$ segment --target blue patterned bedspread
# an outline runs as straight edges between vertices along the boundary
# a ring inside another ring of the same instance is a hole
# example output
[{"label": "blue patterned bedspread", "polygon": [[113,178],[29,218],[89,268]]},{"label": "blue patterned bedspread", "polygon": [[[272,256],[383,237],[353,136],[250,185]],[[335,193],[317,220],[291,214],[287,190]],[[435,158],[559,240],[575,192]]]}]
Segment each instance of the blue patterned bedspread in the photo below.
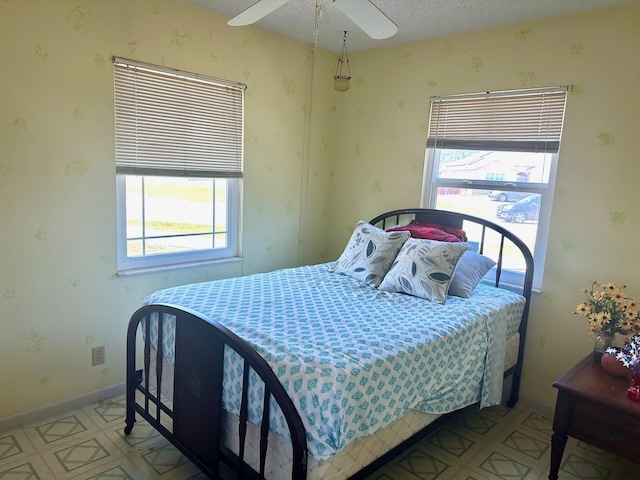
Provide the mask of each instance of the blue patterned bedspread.
[{"label": "blue patterned bedspread", "polygon": [[[482,407],[500,403],[506,338],[517,331],[525,303],[524,298],[506,290],[480,285],[469,299],[448,296],[445,305],[402,294],[383,292],[346,276],[328,272],[329,263],[222,280],[181,286],[158,291],[147,297],[143,303],[166,303],[187,307],[224,325],[251,344],[268,362],[293,400],[305,424],[310,455],[319,460],[326,459],[352,441],[374,433],[413,408],[440,415],[480,401]],[[173,326],[167,322],[164,331],[166,359],[172,361]],[[240,403],[234,396],[235,388],[225,386],[224,403],[231,411]],[[251,409],[250,417],[260,419],[261,401]],[[272,416],[271,427],[277,430],[284,420]],[[238,377],[231,368],[229,377]]]}]

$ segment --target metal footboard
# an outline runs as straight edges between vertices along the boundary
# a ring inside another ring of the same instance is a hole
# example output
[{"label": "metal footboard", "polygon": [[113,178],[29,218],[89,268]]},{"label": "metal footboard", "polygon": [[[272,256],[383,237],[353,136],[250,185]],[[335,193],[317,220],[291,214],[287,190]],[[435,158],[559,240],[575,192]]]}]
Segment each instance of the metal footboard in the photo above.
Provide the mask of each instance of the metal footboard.
[{"label": "metal footboard", "polygon": [[[287,422],[292,445],[292,480],[306,480],[308,453],[304,426],[298,412],[276,376],[264,359],[243,340],[220,324],[206,319],[193,311],[166,304],[152,304],[139,309],[131,316],[127,337],[127,390],[125,435],[132,431],[137,415],[146,420],[198,467],[211,478],[222,478],[222,471],[235,471],[233,478],[265,478],[269,433],[270,398],[278,404]],[[242,391],[239,412],[237,455],[222,443],[224,348],[231,348],[242,358],[243,366]],[[252,468],[245,460],[245,450],[249,403],[248,392],[250,371],[255,372],[264,384],[264,397],[261,423],[259,427],[259,464],[257,469]],[[164,323],[175,321],[174,371],[170,398],[162,396],[164,359],[163,345]],[[152,346],[151,326],[157,339]],[[142,343],[142,360],[136,348]]]}]

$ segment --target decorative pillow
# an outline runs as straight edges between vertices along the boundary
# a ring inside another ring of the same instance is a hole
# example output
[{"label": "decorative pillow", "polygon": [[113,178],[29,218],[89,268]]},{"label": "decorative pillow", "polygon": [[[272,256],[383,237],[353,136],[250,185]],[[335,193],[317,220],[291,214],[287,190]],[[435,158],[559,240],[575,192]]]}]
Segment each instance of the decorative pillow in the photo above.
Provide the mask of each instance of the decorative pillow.
[{"label": "decorative pillow", "polygon": [[[409,225],[420,227],[425,227],[436,228],[456,237],[462,242],[467,242],[467,233],[463,230],[461,228],[449,227],[445,225],[441,225],[438,223],[425,223],[415,219],[410,221]],[[431,238],[428,240],[437,240],[437,238]]]},{"label": "decorative pillow", "polygon": [[409,231],[412,238],[435,240],[445,242],[460,242],[460,239],[454,235],[433,226],[428,226],[417,223],[414,220],[408,224],[387,229],[388,232],[397,231]]},{"label": "decorative pillow", "polygon": [[406,241],[381,284],[379,288],[386,291],[404,293],[440,303],[445,304],[448,289],[458,262],[468,247],[464,242],[453,243],[411,238]]},{"label": "decorative pillow", "polygon": [[433,223],[424,223],[414,219],[411,223],[422,226],[436,228],[444,231],[457,237],[461,241],[466,243],[467,239],[466,232],[462,229],[447,226]]},{"label": "decorative pillow", "polygon": [[468,298],[487,272],[496,265],[496,262],[486,256],[470,251],[466,251],[460,259],[454,273],[453,277],[447,294],[464,298]]},{"label": "decorative pillow", "polygon": [[380,284],[405,241],[410,237],[409,232],[386,232],[363,221],[359,221],[344,251],[331,271],[349,276],[376,287]]}]

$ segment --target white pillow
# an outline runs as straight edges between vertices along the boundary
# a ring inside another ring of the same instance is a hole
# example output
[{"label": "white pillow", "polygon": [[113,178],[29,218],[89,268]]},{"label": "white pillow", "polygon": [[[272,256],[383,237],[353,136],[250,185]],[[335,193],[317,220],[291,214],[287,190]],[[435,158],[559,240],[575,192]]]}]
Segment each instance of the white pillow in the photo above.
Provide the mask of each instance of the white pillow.
[{"label": "white pillow", "polygon": [[377,287],[385,276],[403,244],[410,236],[410,232],[386,232],[363,221],[359,221],[345,249],[334,267],[330,271],[346,275],[362,281],[372,286]]},{"label": "white pillow", "polygon": [[454,273],[453,277],[447,294],[464,298],[468,298],[484,276],[496,263],[493,259],[477,253],[466,251],[461,258]]},{"label": "white pillow", "polygon": [[464,243],[455,243],[411,238],[406,241],[381,284],[379,288],[386,291],[404,293],[434,301],[441,304],[445,303],[448,289],[458,262],[460,258],[469,247]]}]

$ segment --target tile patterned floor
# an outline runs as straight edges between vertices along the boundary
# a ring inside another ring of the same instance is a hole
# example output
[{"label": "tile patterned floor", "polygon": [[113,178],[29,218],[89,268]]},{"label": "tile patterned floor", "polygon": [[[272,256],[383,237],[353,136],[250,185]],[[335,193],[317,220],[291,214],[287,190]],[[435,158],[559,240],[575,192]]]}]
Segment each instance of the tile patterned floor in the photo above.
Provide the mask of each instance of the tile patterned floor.
[{"label": "tile patterned floor", "polygon": [[[148,425],[139,421],[130,436],[123,436],[124,399],[119,397],[24,427],[0,433],[0,480],[53,480],[118,479],[139,480],[144,479],[199,480],[205,478],[192,464]],[[435,432],[370,476],[368,480],[443,480],[546,479],[548,474],[550,448],[551,420],[521,403],[515,408],[495,407],[480,411],[471,407],[443,425]],[[570,438],[559,474],[562,480],[632,480],[639,477],[640,466],[622,460],[617,457]]]},{"label": "tile patterned floor", "polygon": [[[368,480],[486,480],[505,479],[540,480],[549,478],[550,438],[552,431],[552,418],[541,415],[522,401],[513,410],[502,406],[485,409],[478,411],[477,407],[470,407],[449,421],[432,434],[368,478]],[[640,478],[640,466],[569,437],[559,474],[560,480],[629,480]]]}]

